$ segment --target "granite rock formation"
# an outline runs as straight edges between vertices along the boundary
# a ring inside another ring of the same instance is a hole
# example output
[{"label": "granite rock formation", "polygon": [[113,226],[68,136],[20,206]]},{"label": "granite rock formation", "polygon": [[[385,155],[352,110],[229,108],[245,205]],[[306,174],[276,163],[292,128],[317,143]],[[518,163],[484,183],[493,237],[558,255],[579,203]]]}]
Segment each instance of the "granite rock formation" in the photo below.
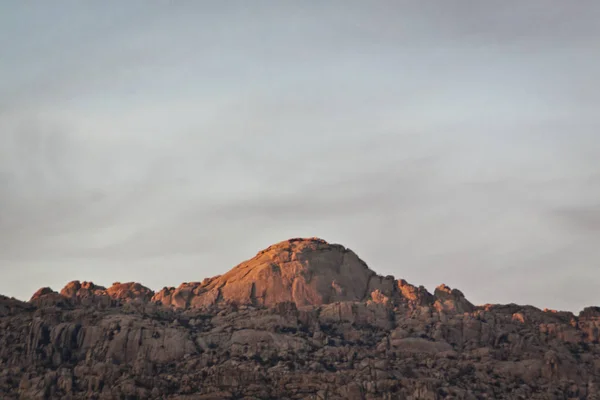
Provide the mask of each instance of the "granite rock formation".
[{"label": "granite rock formation", "polygon": [[89,282],[70,282],[60,293],[43,287],[27,303],[0,296],[0,399],[425,399],[600,399],[600,308],[588,307],[578,315],[512,304],[475,306],[460,291],[441,284],[432,294],[405,281],[377,275],[349,249],[317,239],[292,239],[270,247],[223,275],[155,292],[137,283],[115,283],[109,289]]},{"label": "granite rock formation", "polygon": [[165,288],[153,297],[153,301],[183,309],[191,307],[195,308],[219,304],[243,304],[270,307],[282,302],[294,302],[297,306],[312,305],[320,305],[340,301],[364,301],[373,290],[386,287],[388,293],[393,287],[393,278],[384,279],[378,276],[353,252],[340,245],[332,245],[320,239],[312,239],[293,239],[276,244],[260,252],[252,259],[242,263],[223,275],[208,279],[200,283],[184,283],[178,288]]}]

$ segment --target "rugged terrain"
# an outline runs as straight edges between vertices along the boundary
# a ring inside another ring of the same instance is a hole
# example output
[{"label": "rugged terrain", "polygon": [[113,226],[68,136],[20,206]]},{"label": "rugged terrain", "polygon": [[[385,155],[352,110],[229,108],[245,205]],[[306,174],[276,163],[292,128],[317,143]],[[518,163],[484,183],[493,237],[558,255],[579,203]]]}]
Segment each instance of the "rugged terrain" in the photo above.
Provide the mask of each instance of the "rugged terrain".
[{"label": "rugged terrain", "polygon": [[0,296],[0,399],[403,399],[600,399],[600,308],[589,307],[578,315],[513,304],[474,306],[458,290],[442,285],[432,293],[391,276],[378,276],[351,250],[316,239],[294,239],[274,245],[223,275],[155,292],[137,283],[115,283],[109,289],[87,282],[70,282],[59,294],[48,287],[38,290],[28,303]]}]

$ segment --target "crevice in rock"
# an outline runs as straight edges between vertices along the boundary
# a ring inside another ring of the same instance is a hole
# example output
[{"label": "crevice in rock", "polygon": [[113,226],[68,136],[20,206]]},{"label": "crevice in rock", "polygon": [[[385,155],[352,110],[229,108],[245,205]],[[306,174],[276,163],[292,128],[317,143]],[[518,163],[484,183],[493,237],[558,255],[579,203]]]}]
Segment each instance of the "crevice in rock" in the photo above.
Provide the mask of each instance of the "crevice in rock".
[{"label": "crevice in rock", "polygon": [[257,305],[256,290],[256,283],[254,282],[252,282],[250,293],[250,300],[252,305],[255,306]]}]

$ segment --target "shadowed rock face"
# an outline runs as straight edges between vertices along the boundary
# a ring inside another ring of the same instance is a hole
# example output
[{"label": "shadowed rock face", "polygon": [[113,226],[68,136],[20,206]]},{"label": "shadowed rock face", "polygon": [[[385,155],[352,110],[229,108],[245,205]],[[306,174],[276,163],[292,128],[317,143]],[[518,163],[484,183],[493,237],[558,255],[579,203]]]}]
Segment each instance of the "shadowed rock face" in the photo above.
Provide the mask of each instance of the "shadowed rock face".
[{"label": "shadowed rock face", "polygon": [[401,279],[376,275],[351,250],[316,239],[292,239],[270,247],[223,275],[155,292],[137,283],[115,283],[107,288],[88,282],[71,281],[59,294],[48,287],[38,290],[28,303],[0,296],[0,399],[340,399],[474,400],[479,399],[600,399],[600,307],[589,307],[577,315],[515,304],[475,306],[459,290],[440,285],[432,294]]}]

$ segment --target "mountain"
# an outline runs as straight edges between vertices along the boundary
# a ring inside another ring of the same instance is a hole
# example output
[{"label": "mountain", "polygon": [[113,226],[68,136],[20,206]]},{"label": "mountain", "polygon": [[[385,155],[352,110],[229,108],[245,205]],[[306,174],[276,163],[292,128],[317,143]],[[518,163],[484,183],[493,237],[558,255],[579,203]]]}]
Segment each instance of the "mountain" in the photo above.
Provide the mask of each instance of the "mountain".
[{"label": "mountain", "polygon": [[370,280],[376,276],[356,254],[340,245],[331,245],[321,239],[292,239],[272,246],[260,252],[253,258],[237,266],[224,275],[205,280],[201,283],[185,284],[176,289],[164,289],[153,298],[163,304],[182,308],[197,307],[222,303],[246,304],[270,307],[282,302],[290,301],[298,306],[311,305],[319,305],[339,301],[356,301],[363,300],[367,294]]},{"label": "mountain", "polygon": [[394,277],[377,275],[354,252],[342,246],[313,239],[292,239],[273,245],[223,275],[154,292],[138,283],[115,283],[108,288],[89,282],[72,281],[58,293],[47,287],[37,291],[28,303],[0,296],[0,399],[464,399],[600,399],[600,308],[588,307],[578,315],[513,304],[474,306],[459,290],[440,285],[433,293]]}]

